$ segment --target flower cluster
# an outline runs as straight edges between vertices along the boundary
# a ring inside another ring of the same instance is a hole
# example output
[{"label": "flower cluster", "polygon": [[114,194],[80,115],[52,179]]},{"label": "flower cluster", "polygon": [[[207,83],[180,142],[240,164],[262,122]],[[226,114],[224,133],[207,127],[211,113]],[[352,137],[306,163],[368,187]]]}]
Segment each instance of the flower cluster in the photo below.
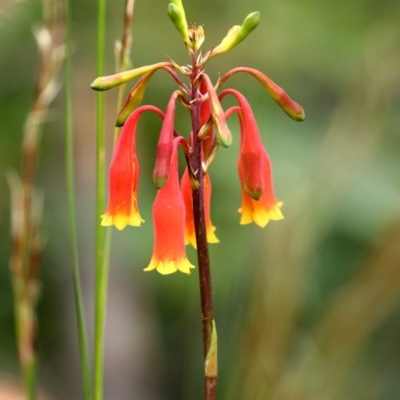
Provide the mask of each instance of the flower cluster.
[{"label": "flower cluster", "polygon": [[[126,101],[117,116],[116,125],[123,127],[109,169],[109,202],[102,219],[102,226],[114,225],[120,231],[128,225],[140,226],[143,221],[138,209],[138,191],[139,167],[135,143],[137,126],[140,115],[145,111],[153,111],[163,120],[158,142],[153,178],[158,190],[153,206],[154,249],[150,264],[144,271],[156,270],[162,274],[169,274],[178,270],[188,274],[193,266],[188,260],[185,251],[185,244],[190,244],[196,248],[197,244],[193,205],[193,193],[199,189],[203,199],[207,241],[212,244],[218,242],[210,215],[211,181],[208,170],[220,146],[228,148],[233,140],[226,121],[234,112],[238,115],[240,126],[240,149],[238,159],[238,174],[241,187],[242,203],[239,209],[241,224],[255,223],[263,228],[270,220],[279,220],[283,218],[280,208],[283,204],[276,199],[273,188],[271,163],[261,138],[252,109],[244,96],[234,89],[219,90],[229,77],[240,72],[250,74],[262,84],[274,100],[288,116],[297,121],[304,120],[304,110],[287,95],[285,91],[258,70],[244,67],[234,68],[221,77],[215,86],[203,68],[212,58],[231,49],[243,40],[259,24],[259,13],[255,12],[249,15],[241,26],[234,26],[218,46],[205,53],[198,51],[204,39],[204,27],[191,24],[188,28],[181,0],[172,0],[168,7],[168,14],[183,39],[191,58],[191,66],[179,66],[172,60],[119,73],[114,75],[97,78],[92,84],[94,90],[106,90],[140,76],[128,95]],[[165,112],[151,105],[140,106],[148,83],[157,70],[165,70],[180,87],[172,93]],[[192,131],[186,139],[174,129],[175,108],[177,100],[190,111],[192,119]],[[180,182],[178,174],[178,147],[184,151],[187,165]],[[233,96],[239,104],[225,111],[220,103],[227,94]],[[188,86],[180,76],[184,75],[189,81]]]}]

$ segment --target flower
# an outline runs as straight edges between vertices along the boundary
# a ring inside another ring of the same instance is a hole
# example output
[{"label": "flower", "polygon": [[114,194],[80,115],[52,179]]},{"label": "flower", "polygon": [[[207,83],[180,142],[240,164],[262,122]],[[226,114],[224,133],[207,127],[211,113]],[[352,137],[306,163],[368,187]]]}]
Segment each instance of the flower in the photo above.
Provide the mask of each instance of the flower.
[{"label": "flower", "polygon": [[186,274],[190,274],[190,269],[194,267],[187,258],[185,250],[185,205],[179,184],[178,167],[178,156],[177,145],[182,138],[179,137],[173,140],[173,149],[167,181],[163,187],[159,189],[153,206],[154,244],[153,254],[149,266],[143,271],[150,271],[155,269],[163,275],[170,274],[178,270]]},{"label": "flower", "polygon": [[178,90],[175,90],[171,96],[167,107],[157,146],[156,162],[153,174],[153,180],[159,190],[166,182],[168,178],[168,172],[170,168],[171,159],[174,128],[175,104],[176,98],[182,93]]},{"label": "flower", "polygon": [[280,210],[282,203],[277,201],[275,197],[273,188],[271,163],[268,155],[262,143],[260,135],[255,119],[254,115],[249,104],[243,95],[235,90],[231,89],[225,89],[220,95],[221,100],[227,94],[231,94],[235,96],[239,104],[239,109],[234,109],[238,111],[239,116],[241,136],[240,151],[238,161],[238,170],[242,193],[242,205],[239,211],[242,215],[240,224],[248,224],[254,221],[259,227],[264,227],[271,220],[279,220],[284,218]]},{"label": "flower", "polygon": [[296,121],[303,121],[305,118],[305,113],[303,108],[296,102],[280,87],[276,84],[269,78],[263,74],[259,71],[255,69],[244,67],[238,67],[232,69],[225,74],[219,81],[218,87],[220,86],[230,77],[236,73],[241,72],[249,73],[259,81],[269,93],[273,99],[289,117]]},{"label": "flower", "polygon": [[264,177],[265,185],[265,189],[261,197],[257,200],[254,199],[247,194],[245,190],[244,180],[243,165],[241,158],[239,158],[238,167],[239,176],[242,187],[242,204],[238,211],[242,214],[241,216],[240,225],[248,224],[254,221],[260,227],[265,227],[270,220],[280,220],[284,218],[280,210],[283,203],[276,200],[273,189],[272,175],[271,162],[265,149],[263,149],[262,156],[262,170]]},{"label": "flower", "polygon": [[137,124],[140,115],[144,108],[134,111],[127,120],[121,132],[111,163],[109,173],[109,201],[105,213],[101,216],[102,220],[101,225],[106,226],[114,225],[119,230],[124,229],[127,225],[140,226],[144,221],[141,217],[138,208],[137,198],[139,173],[139,165],[136,153],[136,146],[135,141]]},{"label": "flower", "polygon": [[[197,248],[194,222],[192,198],[192,189],[188,169],[186,168],[181,180],[181,189],[186,210],[185,223],[185,244],[191,244],[195,248]],[[204,208],[206,228],[207,238],[208,243],[220,243],[214,232],[216,229],[211,222],[210,211],[211,189],[211,181],[208,174],[204,174]]]}]

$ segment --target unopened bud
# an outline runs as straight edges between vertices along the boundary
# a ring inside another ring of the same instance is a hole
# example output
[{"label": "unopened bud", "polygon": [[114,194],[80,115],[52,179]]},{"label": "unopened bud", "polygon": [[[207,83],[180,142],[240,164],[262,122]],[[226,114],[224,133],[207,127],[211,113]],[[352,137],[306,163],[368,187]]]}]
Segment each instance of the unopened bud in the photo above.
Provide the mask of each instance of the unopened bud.
[{"label": "unopened bud", "polygon": [[159,189],[163,187],[167,181],[169,172],[172,153],[174,136],[173,137],[174,128],[175,106],[176,98],[180,95],[180,91],[176,90],[172,94],[168,103],[157,146],[156,163],[153,172],[153,180],[157,188]]},{"label": "unopened bud", "polygon": [[138,108],[142,101],[145,91],[150,80],[155,71],[154,70],[144,74],[137,82],[129,93],[127,98],[123,106],[117,115],[116,124],[119,127],[124,125],[126,120],[133,111]]},{"label": "unopened bud", "polygon": [[205,362],[205,376],[208,378],[216,378],[218,375],[217,351],[218,343],[217,336],[216,325],[214,320],[212,320],[211,338]]},{"label": "unopened bud", "polygon": [[113,75],[106,76],[100,77],[96,79],[91,83],[91,88],[95,90],[102,91],[110,89],[114,87],[125,83],[147,72],[171,65],[168,61],[159,63],[130,70],[121,72]]},{"label": "unopened bud", "polygon": [[273,99],[290,118],[297,121],[303,121],[305,118],[305,114],[304,109],[287,94],[281,87],[276,84],[269,78],[265,75],[259,71],[255,69],[244,67],[239,67],[231,70],[226,73],[219,81],[219,87],[230,77],[236,73],[241,72],[245,72],[250,74],[258,80],[264,87],[268,92]]},{"label": "unopened bud", "polygon": [[175,27],[179,32],[182,38],[187,45],[191,44],[190,43],[187,23],[184,9],[180,0],[172,0],[172,2],[168,4],[167,11],[168,15]]},{"label": "unopened bud", "polygon": [[191,24],[189,27],[189,32],[190,46],[193,50],[197,51],[201,46],[204,41],[205,35],[203,26],[201,25],[197,27],[196,26],[195,24]]},{"label": "unopened bud", "polygon": [[216,137],[217,141],[221,146],[225,147],[229,147],[232,142],[232,136],[227,124],[223,109],[221,105],[216,92],[209,77],[205,74],[203,74],[202,77],[206,84],[211,110],[212,119],[215,127],[216,127]]},{"label": "unopened bud", "polygon": [[226,52],[230,50],[237,45],[247,37],[258,25],[260,21],[260,12],[253,12],[246,17],[242,25],[243,26],[233,26],[228,32],[228,33],[218,46],[211,51],[210,58],[216,55]]}]

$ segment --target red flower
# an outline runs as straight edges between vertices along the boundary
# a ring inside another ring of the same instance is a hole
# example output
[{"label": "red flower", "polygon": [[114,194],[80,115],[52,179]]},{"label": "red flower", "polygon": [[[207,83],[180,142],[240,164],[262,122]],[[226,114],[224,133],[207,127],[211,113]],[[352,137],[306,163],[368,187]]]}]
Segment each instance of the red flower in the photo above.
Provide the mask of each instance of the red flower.
[{"label": "red flower", "polygon": [[[216,145],[216,140],[214,134],[214,127],[212,123],[209,127],[207,132],[202,140],[202,146],[204,158],[206,160],[208,159]],[[212,120],[211,115],[211,109],[209,100],[205,100],[207,101],[202,102],[200,106],[200,126],[203,127]],[[202,96],[207,94],[207,85],[205,80],[201,80],[199,89]]]},{"label": "red flower", "polygon": [[232,89],[226,89],[220,95],[221,99],[227,94],[232,94],[237,98],[239,105],[239,110],[235,109],[239,113],[241,135],[240,152],[238,162],[238,168],[239,176],[242,188],[242,207],[238,210],[242,215],[240,223],[243,224],[254,222],[262,228],[271,220],[279,220],[284,218],[280,210],[282,203],[277,201],[275,197],[273,187],[271,163],[267,153],[263,146],[254,115],[249,104],[243,95]]},{"label": "red flower", "polygon": [[[186,209],[185,226],[185,244],[190,244],[197,249],[195,230],[193,213],[192,194],[192,188],[187,167],[181,180],[181,189]],[[211,222],[210,211],[211,189],[211,181],[208,174],[204,174],[204,207],[206,227],[207,237],[207,241],[210,243],[220,243],[214,232],[216,229]]]},{"label": "red flower", "polygon": [[170,166],[171,159],[174,128],[175,106],[176,98],[180,95],[180,91],[176,89],[171,96],[167,107],[157,146],[156,162],[153,174],[153,179],[157,187],[161,189],[168,179],[168,173]]},{"label": "red flower", "polygon": [[154,249],[150,264],[144,271],[150,271],[155,269],[163,275],[170,274],[178,270],[186,274],[190,274],[190,269],[194,267],[187,258],[185,248],[185,205],[179,185],[178,166],[178,154],[177,147],[181,138],[175,138],[173,144],[173,148],[167,181],[163,187],[158,190],[156,198],[153,207],[154,243]]},{"label": "red flower", "polygon": [[262,170],[266,186],[264,192],[258,200],[256,200],[249,196],[244,189],[244,177],[242,160],[239,157],[238,168],[239,176],[242,187],[242,205],[239,211],[242,214],[240,224],[248,224],[254,221],[258,225],[262,228],[266,226],[269,220],[279,220],[284,218],[280,210],[283,203],[276,200],[273,189],[272,172],[270,160],[265,149],[263,149],[262,160]]},{"label": "red flower", "polygon": [[123,128],[114,152],[109,171],[109,200],[108,205],[102,219],[101,225],[106,226],[114,225],[119,230],[124,229],[127,225],[138,226],[143,222],[138,209],[137,199],[139,172],[139,165],[136,153],[136,145],[135,141],[136,135],[136,129],[139,117],[143,109],[138,109],[130,115]]}]

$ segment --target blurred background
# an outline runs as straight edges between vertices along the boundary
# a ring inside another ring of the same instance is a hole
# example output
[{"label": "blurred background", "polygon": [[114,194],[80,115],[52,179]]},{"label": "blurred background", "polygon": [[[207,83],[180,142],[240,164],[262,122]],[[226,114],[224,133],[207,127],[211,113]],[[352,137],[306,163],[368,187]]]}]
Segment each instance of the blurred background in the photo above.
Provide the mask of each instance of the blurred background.
[{"label": "blurred background", "polygon": [[[206,0],[185,2],[187,20],[205,25],[205,50],[218,44],[231,26],[242,23],[245,16],[256,9],[261,12],[261,24],[243,43],[227,54],[214,58],[206,67],[212,79],[239,65],[260,69],[291,95],[306,110],[306,120],[300,124],[289,119],[250,75],[234,75],[227,84],[244,93],[252,106],[273,165],[275,194],[283,204],[284,221],[271,221],[263,230],[252,224],[239,226],[240,189],[236,168],[239,132],[235,117],[229,122],[235,139],[231,149],[221,149],[209,172],[213,183],[212,218],[220,244],[210,246],[215,311],[219,340],[219,399],[260,400],[400,399],[400,35],[400,2],[393,0],[361,0],[326,2],[281,0],[273,2],[258,0]],[[143,272],[152,254],[151,208],[156,191],[151,178],[160,119],[145,113],[140,122],[137,147],[141,168],[139,205],[145,225],[113,232],[107,321],[105,394],[107,399],[192,400],[201,398],[203,373],[200,309],[197,270],[190,277],[178,273],[168,276]],[[51,399],[69,400],[82,398],[72,281],[72,257],[69,245],[64,158],[64,104],[62,86],[48,114],[41,141],[37,185],[45,196],[42,231],[45,241],[40,274],[41,292],[38,308],[39,385]],[[31,29],[41,21],[41,1],[2,1],[0,12],[0,393],[18,380],[19,368],[16,350],[10,270],[10,192],[5,174],[20,170],[22,133],[32,102],[38,50]],[[73,79],[73,124],[75,139],[76,196],[79,251],[89,335],[93,333],[95,190],[95,94],[89,86],[96,76],[96,4],[91,0],[72,1]],[[134,15],[132,61],[136,67],[166,60],[166,54],[182,65],[189,62],[179,36],[166,14],[167,1],[136,0]],[[106,74],[114,72],[114,42],[122,36],[124,1],[108,1],[107,17]],[[175,84],[163,71],[155,73],[143,100],[164,109]],[[107,166],[110,160],[116,99],[116,90],[106,93]],[[178,105],[176,127],[181,134],[188,131],[189,117]],[[188,258],[195,263],[196,253],[188,247]]]}]

